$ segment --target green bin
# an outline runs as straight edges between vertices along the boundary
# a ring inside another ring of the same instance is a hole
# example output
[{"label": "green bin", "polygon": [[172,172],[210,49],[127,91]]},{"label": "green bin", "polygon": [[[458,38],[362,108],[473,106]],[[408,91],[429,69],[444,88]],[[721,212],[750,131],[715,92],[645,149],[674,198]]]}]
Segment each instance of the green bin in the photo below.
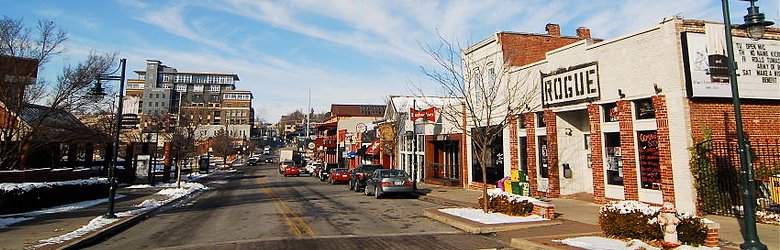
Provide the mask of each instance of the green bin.
[{"label": "green bin", "polygon": [[522,189],[519,181],[513,181],[511,182],[512,192],[514,194],[521,195],[523,194],[523,190]]}]

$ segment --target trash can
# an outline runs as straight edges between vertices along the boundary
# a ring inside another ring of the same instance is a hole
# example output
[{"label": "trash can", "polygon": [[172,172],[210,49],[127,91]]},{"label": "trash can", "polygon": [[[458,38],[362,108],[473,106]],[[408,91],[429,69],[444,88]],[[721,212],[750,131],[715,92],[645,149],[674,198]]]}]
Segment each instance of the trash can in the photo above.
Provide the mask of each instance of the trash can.
[{"label": "trash can", "polygon": [[507,179],[506,177],[503,183],[504,185],[504,191],[508,193],[512,193],[511,179],[507,177]]},{"label": "trash can", "polygon": [[511,183],[511,187],[512,191],[511,193],[518,195],[522,195],[523,193],[523,189],[522,189],[519,181],[512,181]]},{"label": "trash can", "polygon": [[780,174],[777,174],[769,178],[769,189],[772,200],[774,204],[780,204]]}]

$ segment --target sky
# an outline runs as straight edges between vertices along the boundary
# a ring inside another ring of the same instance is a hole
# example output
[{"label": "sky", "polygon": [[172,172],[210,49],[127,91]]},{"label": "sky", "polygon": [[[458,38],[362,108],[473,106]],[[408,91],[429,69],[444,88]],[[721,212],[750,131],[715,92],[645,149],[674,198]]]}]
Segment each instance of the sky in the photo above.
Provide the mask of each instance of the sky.
[{"label": "sky", "polygon": [[[588,27],[593,38],[610,39],[652,27],[664,19],[675,16],[691,19],[723,21],[720,0],[521,0],[447,1],[425,0],[294,0],[274,1],[252,0],[92,0],[47,1],[43,0],[0,0],[0,14],[15,19],[22,18],[29,27],[33,27],[38,19],[52,19],[68,32],[67,51],[44,66],[38,76],[54,81],[64,65],[76,64],[91,52],[115,52],[128,60],[128,76],[132,79],[138,76],[131,71],[144,69],[146,60],[158,60],[179,70],[237,73],[240,79],[236,85],[237,89],[253,91],[255,115],[268,122],[276,123],[281,115],[310,107],[316,112],[328,112],[331,104],[384,104],[389,95],[411,95],[415,87],[432,88],[436,85],[422,74],[421,67],[431,68],[434,62],[423,50],[423,46],[440,44],[440,37],[466,47],[501,31],[511,31],[543,34],[546,23],[560,24],[562,35],[575,36],[577,27]],[[780,0],[761,0],[756,3],[769,21],[780,22]],[[749,3],[744,1],[730,0],[731,19],[734,24],[741,24]]]}]

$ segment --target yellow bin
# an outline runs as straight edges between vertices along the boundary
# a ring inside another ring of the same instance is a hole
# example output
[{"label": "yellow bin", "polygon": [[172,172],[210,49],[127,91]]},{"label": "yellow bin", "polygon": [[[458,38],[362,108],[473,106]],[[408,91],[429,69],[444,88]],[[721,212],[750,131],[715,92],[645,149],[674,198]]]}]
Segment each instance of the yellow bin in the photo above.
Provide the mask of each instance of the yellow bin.
[{"label": "yellow bin", "polygon": [[774,204],[780,204],[780,176],[776,175],[772,177],[769,177],[769,187],[772,198]]},{"label": "yellow bin", "polygon": [[512,183],[511,178],[506,180],[505,180],[503,184],[504,186],[504,192],[509,193],[513,193],[512,190]]}]

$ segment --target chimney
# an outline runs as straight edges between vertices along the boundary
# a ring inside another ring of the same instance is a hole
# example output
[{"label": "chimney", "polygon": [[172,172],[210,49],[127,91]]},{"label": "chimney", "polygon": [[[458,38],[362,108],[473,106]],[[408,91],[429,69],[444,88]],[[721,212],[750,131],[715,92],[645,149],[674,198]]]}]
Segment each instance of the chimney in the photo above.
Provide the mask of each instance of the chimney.
[{"label": "chimney", "polygon": [[576,29],[577,37],[584,39],[589,39],[591,38],[591,34],[589,29],[585,27],[580,27]]},{"label": "chimney", "polygon": [[546,25],[545,30],[547,31],[548,35],[555,37],[560,37],[561,35],[560,30],[560,26],[557,24],[553,24],[551,23]]}]

